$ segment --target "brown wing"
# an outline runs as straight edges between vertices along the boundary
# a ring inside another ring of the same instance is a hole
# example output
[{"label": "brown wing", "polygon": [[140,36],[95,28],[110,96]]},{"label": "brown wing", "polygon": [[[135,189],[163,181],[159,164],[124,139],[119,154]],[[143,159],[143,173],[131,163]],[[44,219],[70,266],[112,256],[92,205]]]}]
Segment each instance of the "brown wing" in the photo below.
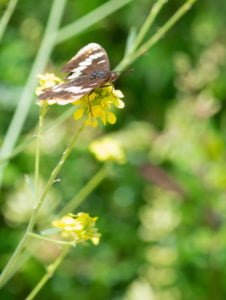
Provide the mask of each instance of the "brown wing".
[{"label": "brown wing", "polygon": [[110,69],[109,60],[106,51],[99,44],[95,43],[91,43],[81,49],[64,67],[62,71],[70,73],[69,74],[66,79],[70,79],[72,80],[80,76],[85,75],[90,75],[95,71],[109,71]]},{"label": "brown wing", "polygon": [[87,76],[80,76],[80,77],[67,83],[63,83],[55,86],[51,88],[46,89],[39,95],[39,99],[45,101],[46,101],[50,104],[56,103],[60,105],[65,105],[76,101],[83,97],[85,95],[87,95],[92,92],[92,90],[101,86],[105,80],[106,79],[100,78],[95,78],[95,81],[94,79]]}]

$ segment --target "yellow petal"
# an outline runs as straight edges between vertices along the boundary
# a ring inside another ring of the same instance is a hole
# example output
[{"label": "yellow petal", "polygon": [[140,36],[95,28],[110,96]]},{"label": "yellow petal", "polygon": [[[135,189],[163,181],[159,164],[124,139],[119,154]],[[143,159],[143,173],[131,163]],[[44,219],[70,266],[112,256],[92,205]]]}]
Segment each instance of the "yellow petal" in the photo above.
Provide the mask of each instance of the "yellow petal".
[{"label": "yellow petal", "polygon": [[102,110],[102,109],[100,105],[94,105],[96,106],[92,106],[92,112],[94,117],[97,117],[101,114]]},{"label": "yellow petal", "polygon": [[123,98],[124,97],[123,93],[119,90],[114,90],[113,93],[115,97],[119,98]]},{"label": "yellow petal", "polygon": [[116,107],[121,109],[125,107],[125,104],[122,100],[118,99],[117,98],[117,102],[114,103]]},{"label": "yellow petal", "polygon": [[82,118],[84,113],[84,109],[82,108],[79,109],[74,112],[74,116],[73,114],[75,120],[78,120]]},{"label": "yellow petal", "polygon": [[90,118],[85,121],[85,126],[97,127],[98,123],[96,119],[94,118]]},{"label": "yellow petal", "polygon": [[96,97],[96,93],[94,92],[90,93],[92,94],[87,95],[89,101],[91,101],[95,99]]},{"label": "yellow petal", "polygon": [[114,102],[115,98],[115,97],[111,95],[106,97],[101,101],[102,106],[106,106],[105,107]]},{"label": "yellow petal", "polygon": [[100,117],[104,125],[106,125],[107,120],[106,113],[103,112],[105,111],[103,111]]},{"label": "yellow petal", "polygon": [[94,245],[98,245],[100,241],[100,237],[94,237],[92,238],[91,239],[91,240]]},{"label": "yellow petal", "polygon": [[47,73],[45,74],[40,74],[38,75],[39,81],[39,83],[42,89],[47,88],[49,88],[55,85],[63,82],[60,78],[56,77],[53,73]]},{"label": "yellow petal", "polygon": [[115,114],[111,112],[107,112],[107,119],[108,123],[113,124],[115,124],[117,119],[116,118]]}]

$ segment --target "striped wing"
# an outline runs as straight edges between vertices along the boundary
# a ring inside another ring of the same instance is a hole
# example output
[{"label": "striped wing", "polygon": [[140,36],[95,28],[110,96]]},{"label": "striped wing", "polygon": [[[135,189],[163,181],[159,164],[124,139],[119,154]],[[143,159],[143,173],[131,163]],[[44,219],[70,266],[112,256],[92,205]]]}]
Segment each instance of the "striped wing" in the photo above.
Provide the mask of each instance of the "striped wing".
[{"label": "striped wing", "polygon": [[62,71],[70,73],[69,74],[66,79],[74,79],[80,76],[85,75],[90,75],[95,71],[110,71],[110,69],[109,60],[106,52],[99,44],[95,43],[91,43],[81,49],[64,67]]},{"label": "striped wing", "polygon": [[48,104],[52,104],[56,103],[60,105],[65,105],[76,101],[83,97],[85,95],[87,95],[92,92],[92,90],[101,86],[103,82],[103,78],[98,78],[94,80],[91,78],[87,76],[85,76],[85,78],[81,76],[82,77],[80,77],[69,82],[60,84],[48,89],[45,89],[41,95],[39,95],[39,99],[42,100],[47,100]]}]

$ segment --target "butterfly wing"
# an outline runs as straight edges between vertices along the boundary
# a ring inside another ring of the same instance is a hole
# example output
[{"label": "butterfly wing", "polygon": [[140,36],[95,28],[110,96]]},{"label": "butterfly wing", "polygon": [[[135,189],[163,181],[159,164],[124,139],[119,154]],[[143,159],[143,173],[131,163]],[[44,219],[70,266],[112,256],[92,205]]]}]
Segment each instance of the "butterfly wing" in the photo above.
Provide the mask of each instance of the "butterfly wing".
[{"label": "butterfly wing", "polygon": [[68,72],[69,74],[66,78],[71,80],[84,75],[90,75],[95,71],[110,71],[110,69],[109,60],[106,51],[99,44],[95,43],[90,43],[84,47],[65,65],[63,69],[64,72]]},{"label": "butterfly wing", "polygon": [[42,93],[39,95],[39,99],[47,101],[50,105],[56,103],[60,105],[65,105],[76,101],[83,97],[85,95],[87,95],[92,92],[92,90],[96,88],[101,86],[103,82],[103,78],[95,78],[95,80],[87,76],[80,76],[80,77],[73,80],[67,83],[63,83],[55,86],[51,88],[44,89]]}]

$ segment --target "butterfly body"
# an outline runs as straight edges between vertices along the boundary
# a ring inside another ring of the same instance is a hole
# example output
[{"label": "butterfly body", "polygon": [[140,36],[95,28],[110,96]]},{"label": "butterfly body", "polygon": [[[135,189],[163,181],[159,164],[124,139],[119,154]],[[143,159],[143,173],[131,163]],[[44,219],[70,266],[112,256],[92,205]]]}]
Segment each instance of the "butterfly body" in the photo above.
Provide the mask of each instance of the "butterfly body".
[{"label": "butterfly body", "polygon": [[108,57],[106,52],[99,44],[91,43],[84,47],[64,66],[63,71],[69,73],[66,78],[66,82],[54,86],[50,88],[44,89],[40,95],[39,94],[39,99],[51,103],[57,103],[63,105],[74,102],[78,100],[85,95],[89,95],[94,89],[103,86],[107,83],[111,83],[117,79],[120,73],[116,72],[110,71],[110,66]]}]

